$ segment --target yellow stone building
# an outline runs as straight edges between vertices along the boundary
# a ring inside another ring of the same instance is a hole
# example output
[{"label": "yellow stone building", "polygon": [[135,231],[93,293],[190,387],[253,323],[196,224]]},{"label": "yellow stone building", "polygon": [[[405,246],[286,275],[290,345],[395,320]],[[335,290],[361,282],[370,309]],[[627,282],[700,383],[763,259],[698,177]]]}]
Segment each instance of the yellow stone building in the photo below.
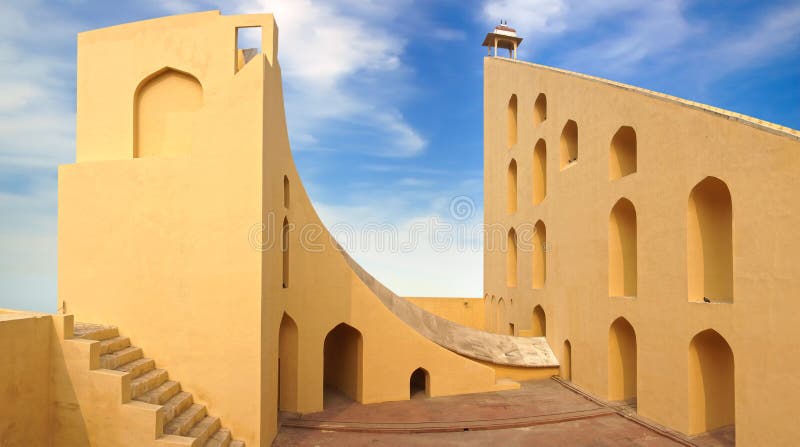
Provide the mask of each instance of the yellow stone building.
[{"label": "yellow stone building", "polygon": [[[559,375],[603,400],[636,399],[640,416],[690,435],[736,422],[737,440],[744,445],[790,445],[800,434],[790,418],[798,390],[796,327],[800,242],[793,231],[800,223],[800,203],[794,197],[800,165],[799,132],[710,107],[600,79],[498,57],[485,58],[485,297],[477,299],[400,298],[378,282],[341,250],[319,220],[293,164],[285,122],[276,24],[271,14],[224,16],[215,11],[154,19],[79,34],[76,162],[59,168],[59,315],[0,312],[0,347],[12,361],[0,363],[0,437],[6,445],[101,446],[269,446],[276,434],[278,410],[305,413],[322,410],[326,385],[362,403],[409,399],[411,384],[420,382],[429,397],[513,389],[519,381]],[[261,49],[237,48],[237,33],[245,27],[261,30]]]}]

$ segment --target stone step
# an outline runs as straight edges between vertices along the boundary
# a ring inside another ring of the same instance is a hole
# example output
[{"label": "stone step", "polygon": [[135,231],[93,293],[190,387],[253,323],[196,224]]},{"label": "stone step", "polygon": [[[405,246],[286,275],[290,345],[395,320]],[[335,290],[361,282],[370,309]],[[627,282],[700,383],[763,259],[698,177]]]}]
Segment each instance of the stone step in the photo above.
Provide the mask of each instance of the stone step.
[{"label": "stone step", "polygon": [[198,422],[204,418],[206,414],[205,406],[196,404],[192,404],[191,406],[177,416],[165,426],[164,433],[169,434],[183,436]]},{"label": "stone step", "polygon": [[228,447],[245,447],[245,443],[243,441],[239,441],[235,440],[233,442],[232,440]]},{"label": "stone step", "polygon": [[111,326],[106,326],[97,324],[85,323],[75,323],[73,329],[73,336],[76,338],[80,338],[92,340],[103,340],[120,336],[119,335],[118,328]]},{"label": "stone step", "polygon": [[163,408],[165,416],[165,424],[173,420],[176,416],[180,414],[190,407],[193,403],[193,397],[190,393],[184,392],[179,392],[164,403]]},{"label": "stone step", "polygon": [[177,382],[168,380],[153,389],[135,397],[136,400],[157,405],[162,405],[174,396],[181,391],[180,384]]},{"label": "stone step", "polygon": [[115,352],[128,347],[131,346],[129,337],[115,337],[107,339],[100,341],[100,353],[101,355]]},{"label": "stone step", "polygon": [[100,358],[100,367],[106,369],[115,369],[120,366],[143,357],[143,353],[141,348],[131,346],[109,354],[101,355]]},{"label": "stone step", "polygon": [[211,416],[207,416],[192,427],[187,436],[199,439],[198,440],[196,445],[203,445],[220,427],[220,419],[217,417]]},{"label": "stone step", "polygon": [[131,398],[135,399],[139,396],[144,394],[154,389],[168,380],[168,375],[166,370],[160,369],[153,369],[131,381]]},{"label": "stone step", "polygon": [[203,446],[204,447],[229,447],[231,442],[232,438],[230,430],[225,428],[221,428],[209,438]]},{"label": "stone step", "polygon": [[154,369],[154,360],[147,358],[141,358],[120,366],[115,370],[119,371],[124,372],[132,374],[133,378],[138,377],[147,372]]}]

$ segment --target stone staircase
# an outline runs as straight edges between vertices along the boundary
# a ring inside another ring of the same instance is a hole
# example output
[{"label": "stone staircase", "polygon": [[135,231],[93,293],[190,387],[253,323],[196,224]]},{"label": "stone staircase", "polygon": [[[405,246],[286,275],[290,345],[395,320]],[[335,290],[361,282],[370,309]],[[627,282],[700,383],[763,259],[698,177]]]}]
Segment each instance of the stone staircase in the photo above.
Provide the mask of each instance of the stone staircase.
[{"label": "stone staircase", "polygon": [[75,323],[73,331],[74,338],[100,341],[100,368],[119,371],[131,375],[130,388],[132,400],[162,406],[165,414],[164,427],[164,434],[189,438],[190,445],[198,447],[245,447],[244,442],[233,440],[229,429],[221,428],[220,418],[208,415],[205,405],[194,404],[192,394],[182,390],[180,383],[169,379],[167,370],[156,368],[154,360],[144,357],[142,349],[131,345],[130,338],[120,336],[117,328],[95,324]]}]

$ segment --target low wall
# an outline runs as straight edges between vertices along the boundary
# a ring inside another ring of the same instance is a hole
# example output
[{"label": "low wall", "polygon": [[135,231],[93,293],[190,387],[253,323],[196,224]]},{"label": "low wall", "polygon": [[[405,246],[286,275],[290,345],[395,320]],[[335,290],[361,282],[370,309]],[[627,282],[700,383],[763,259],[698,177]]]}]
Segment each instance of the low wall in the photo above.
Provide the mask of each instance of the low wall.
[{"label": "low wall", "polygon": [[485,330],[484,311],[484,301],[480,298],[456,298],[434,297],[405,297],[408,301],[433,314],[464,326],[480,330]]},{"label": "low wall", "polygon": [[50,337],[52,325],[49,315],[29,314],[0,310],[0,350],[3,354],[4,361],[0,361],[0,445],[5,447],[20,446],[50,446]]}]

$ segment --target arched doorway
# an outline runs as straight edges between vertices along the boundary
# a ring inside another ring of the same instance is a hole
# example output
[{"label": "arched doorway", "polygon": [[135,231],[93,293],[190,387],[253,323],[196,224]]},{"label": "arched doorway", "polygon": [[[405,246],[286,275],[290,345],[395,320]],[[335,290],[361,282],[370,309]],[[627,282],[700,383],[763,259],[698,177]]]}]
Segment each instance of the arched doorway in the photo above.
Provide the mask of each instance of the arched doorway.
[{"label": "arched doorway", "polygon": [[535,337],[546,337],[546,317],[545,313],[540,305],[536,305],[533,311],[532,318],[532,322],[531,335]]},{"label": "arched doorway", "polygon": [[629,322],[625,318],[621,317],[615,320],[609,330],[608,361],[608,400],[612,401],[627,400],[635,398],[637,393],[637,348],[635,331]]},{"label": "arched doorway", "polygon": [[735,423],[735,393],[734,356],[732,350],[726,340],[718,333],[711,328],[699,333],[691,340],[689,348],[689,434],[697,434]]},{"label": "arched doorway", "polygon": [[428,371],[425,369],[420,367],[413,371],[410,377],[410,399],[430,397],[430,377]]},{"label": "arched doorway", "polygon": [[571,344],[569,340],[565,340],[563,346],[563,353],[562,358],[560,364],[560,375],[564,380],[571,381]]},{"label": "arched doorway", "polygon": [[279,332],[278,377],[279,399],[279,410],[284,411],[297,411],[297,388],[298,366],[298,329],[296,323],[288,314],[284,313],[281,322]]},{"label": "arched doorway", "polygon": [[363,342],[361,332],[343,322],[330,331],[327,335],[324,342],[324,378],[325,394],[324,405],[328,407],[328,404],[344,397],[356,401],[361,401],[362,369],[362,358]]}]

